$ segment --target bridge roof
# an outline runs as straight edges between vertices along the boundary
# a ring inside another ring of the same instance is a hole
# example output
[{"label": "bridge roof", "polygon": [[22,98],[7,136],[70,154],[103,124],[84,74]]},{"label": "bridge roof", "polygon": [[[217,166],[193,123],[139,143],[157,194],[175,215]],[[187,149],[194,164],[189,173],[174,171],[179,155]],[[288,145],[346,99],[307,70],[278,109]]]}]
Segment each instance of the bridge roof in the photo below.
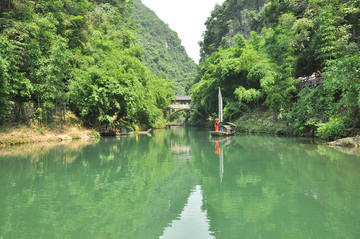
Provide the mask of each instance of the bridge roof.
[{"label": "bridge roof", "polygon": [[177,97],[173,98],[173,100],[180,101],[191,101],[191,96],[175,96]]}]

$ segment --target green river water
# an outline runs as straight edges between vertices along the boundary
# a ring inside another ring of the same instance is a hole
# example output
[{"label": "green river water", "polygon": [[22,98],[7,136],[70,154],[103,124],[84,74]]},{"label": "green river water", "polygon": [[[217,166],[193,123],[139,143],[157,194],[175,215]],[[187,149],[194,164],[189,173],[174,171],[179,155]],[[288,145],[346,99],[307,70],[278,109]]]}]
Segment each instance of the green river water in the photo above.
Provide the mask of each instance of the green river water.
[{"label": "green river water", "polygon": [[0,158],[0,239],[15,238],[77,238],[170,239],[213,238],[220,239],[243,238],[360,238],[360,156],[343,152],[302,139],[241,135],[217,141],[211,138],[206,130],[175,128],[168,130],[157,130],[149,137],[145,135],[106,139],[91,143],[80,142],[51,146],[27,146],[2,152]]}]

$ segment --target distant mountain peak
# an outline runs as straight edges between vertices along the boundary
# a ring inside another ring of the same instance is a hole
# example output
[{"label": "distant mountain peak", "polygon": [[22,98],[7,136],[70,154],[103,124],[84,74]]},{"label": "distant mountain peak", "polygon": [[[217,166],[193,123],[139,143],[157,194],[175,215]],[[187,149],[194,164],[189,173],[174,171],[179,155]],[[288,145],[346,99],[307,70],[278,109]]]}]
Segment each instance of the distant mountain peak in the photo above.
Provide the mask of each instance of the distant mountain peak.
[{"label": "distant mountain peak", "polygon": [[172,82],[174,86],[173,90],[176,95],[186,95],[194,82],[197,71],[197,65],[187,54],[185,49],[182,45],[177,33],[169,28],[168,24],[164,23],[156,14],[156,13],[143,4],[142,4],[140,0],[135,0],[132,17],[136,26],[135,29],[137,33],[136,39],[136,43],[142,47],[144,51],[141,60],[153,73]]}]

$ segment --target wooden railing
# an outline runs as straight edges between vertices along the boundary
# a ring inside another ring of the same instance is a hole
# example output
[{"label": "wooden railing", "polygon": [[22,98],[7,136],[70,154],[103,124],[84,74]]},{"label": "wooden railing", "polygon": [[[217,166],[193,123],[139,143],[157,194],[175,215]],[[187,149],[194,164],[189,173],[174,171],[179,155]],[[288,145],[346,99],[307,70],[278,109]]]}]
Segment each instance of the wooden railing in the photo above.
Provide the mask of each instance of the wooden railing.
[{"label": "wooden railing", "polygon": [[299,84],[298,88],[301,89],[306,88],[304,87],[314,88],[322,84],[323,82],[323,77],[319,76],[309,76],[307,77],[300,77],[295,80],[298,80],[299,82]]}]

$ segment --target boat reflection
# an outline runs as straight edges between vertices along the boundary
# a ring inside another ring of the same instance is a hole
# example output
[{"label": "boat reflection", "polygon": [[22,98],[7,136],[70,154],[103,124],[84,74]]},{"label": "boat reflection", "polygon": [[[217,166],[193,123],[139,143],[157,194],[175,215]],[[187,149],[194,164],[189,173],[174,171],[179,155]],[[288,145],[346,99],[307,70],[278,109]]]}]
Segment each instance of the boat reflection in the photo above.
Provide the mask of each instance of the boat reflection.
[{"label": "boat reflection", "polygon": [[220,182],[221,184],[224,176],[224,147],[231,144],[232,140],[231,141],[231,137],[227,137],[222,139],[216,140],[210,140],[210,142],[215,142],[215,154],[219,156],[219,172]]}]

